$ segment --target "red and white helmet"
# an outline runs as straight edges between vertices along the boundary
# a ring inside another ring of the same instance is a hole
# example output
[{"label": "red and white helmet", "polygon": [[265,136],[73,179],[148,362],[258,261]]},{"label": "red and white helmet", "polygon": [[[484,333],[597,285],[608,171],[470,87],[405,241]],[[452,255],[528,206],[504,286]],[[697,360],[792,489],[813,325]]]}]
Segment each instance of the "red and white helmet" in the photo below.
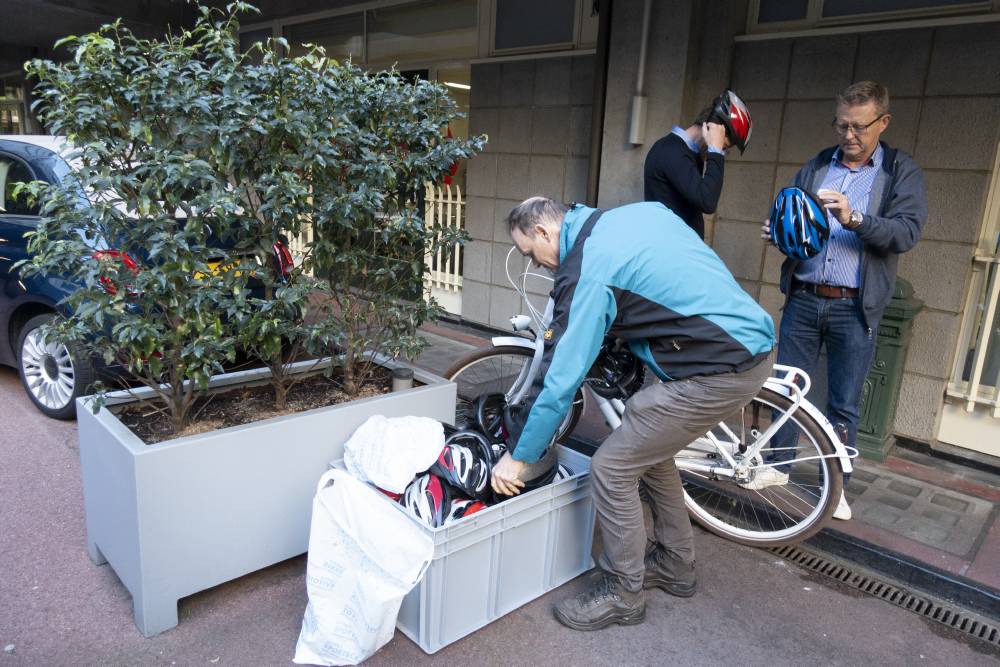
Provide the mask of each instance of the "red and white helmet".
[{"label": "red and white helmet", "polygon": [[438,527],[444,524],[452,505],[452,494],[447,484],[435,475],[425,473],[417,477],[407,486],[398,502],[418,518],[422,522],[431,527]]},{"label": "red and white helmet", "polygon": [[455,521],[487,508],[487,505],[482,501],[470,499],[456,499],[451,504],[450,510],[444,521],[444,525],[448,525]]},{"label": "red and white helmet", "polygon": [[747,105],[732,91],[726,90],[713,101],[713,109],[712,120],[717,120],[725,126],[727,135],[732,145],[737,146],[742,154],[748,146],[752,132],[752,119]]}]

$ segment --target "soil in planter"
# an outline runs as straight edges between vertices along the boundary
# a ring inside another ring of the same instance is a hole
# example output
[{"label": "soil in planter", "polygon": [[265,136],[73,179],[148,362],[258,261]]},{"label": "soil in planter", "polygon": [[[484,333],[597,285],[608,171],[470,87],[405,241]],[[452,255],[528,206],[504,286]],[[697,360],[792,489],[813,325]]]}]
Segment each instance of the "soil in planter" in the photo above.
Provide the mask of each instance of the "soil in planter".
[{"label": "soil in planter", "polygon": [[342,389],[342,383],[336,375],[330,379],[320,374],[299,382],[288,392],[286,409],[279,411],[274,409],[274,392],[269,384],[238,387],[214,392],[195,402],[191,413],[197,416],[183,432],[175,434],[171,432],[171,420],[168,412],[150,403],[129,404],[114,412],[120,421],[147,444],[243,424],[387,393],[391,387],[391,370],[378,367],[356,396],[349,396]]}]

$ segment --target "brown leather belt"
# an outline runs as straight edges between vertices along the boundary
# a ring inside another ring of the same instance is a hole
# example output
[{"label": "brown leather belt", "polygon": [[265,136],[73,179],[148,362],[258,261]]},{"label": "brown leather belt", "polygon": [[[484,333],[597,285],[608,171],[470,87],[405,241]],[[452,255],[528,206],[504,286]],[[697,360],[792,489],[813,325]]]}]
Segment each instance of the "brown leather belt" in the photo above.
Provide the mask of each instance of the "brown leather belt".
[{"label": "brown leather belt", "polygon": [[794,288],[803,290],[824,298],[852,298],[859,296],[859,290],[855,288],[815,284],[798,281],[794,281]]}]

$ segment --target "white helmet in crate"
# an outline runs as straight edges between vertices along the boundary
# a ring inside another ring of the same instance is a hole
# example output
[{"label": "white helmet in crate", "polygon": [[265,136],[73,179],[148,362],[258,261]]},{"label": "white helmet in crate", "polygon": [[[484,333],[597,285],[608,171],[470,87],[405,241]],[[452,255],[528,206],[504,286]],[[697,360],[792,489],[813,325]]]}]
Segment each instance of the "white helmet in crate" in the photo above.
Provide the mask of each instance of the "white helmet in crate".
[{"label": "white helmet in crate", "polygon": [[451,509],[452,503],[452,493],[447,484],[433,474],[425,473],[414,479],[405,489],[398,502],[424,523],[431,527],[438,527],[443,525]]},{"label": "white helmet in crate", "polygon": [[482,501],[470,499],[455,499],[451,504],[451,508],[443,524],[446,525],[487,508],[487,505]]},{"label": "white helmet in crate", "polygon": [[475,499],[485,499],[489,495],[493,460],[492,446],[481,433],[469,430],[453,432],[447,439],[438,460],[432,465],[428,472],[438,476],[461,492],[465,496]]},{"label": "white helmet in crate", "polygon": [[572,470],[560,462],[557,467],[556,476],[552,479],[553,483],[572,477],[574,474]]}]

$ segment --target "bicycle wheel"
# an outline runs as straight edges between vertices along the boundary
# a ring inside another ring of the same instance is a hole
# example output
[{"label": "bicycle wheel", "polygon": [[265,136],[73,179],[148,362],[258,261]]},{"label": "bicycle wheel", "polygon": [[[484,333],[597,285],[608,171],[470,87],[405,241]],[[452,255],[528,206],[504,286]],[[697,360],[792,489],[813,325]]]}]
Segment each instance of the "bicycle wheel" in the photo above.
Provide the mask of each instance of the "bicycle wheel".
[{"label": "bicycle wheel", "polygon": [[750,468],[748,475],[740,480],[716,475],[703,469],[693,471],[692,466],[729,466],[719,453],[719,447],[723,447],[740,463],[745,457],[739,453],[739,443],[751,444],[781,415],[787,413],[792,404],[791,399],[768,388],[763,388],[746,407],[678,454],[675,459],[683,482],[686,506],[691,517],[709,531],[736,542],[752,546],[778,546],[799,542],[818,532],[834,512],[843,488],[842,470],[829,437],[816,420],[803,410],[796,410],[779,432],[781,444],[772,446],[778,439],[774,438],[766,444],[757,459],[747,461]]},{"label": "bicycle wheel", "polygon": [[[532,349],[514,346],[495,346],[477,350],[462,358],[444,373],[444,377],[457,383],[456,427],[476,426],[474,401],[481,396],[492,394],[501,394],[511,398],[526,381],[533,354]],[[575,394],[572,406],[559,428],[556,441],[562,442],[574,429],[584,408],[584,395],[581,387]]]}]

